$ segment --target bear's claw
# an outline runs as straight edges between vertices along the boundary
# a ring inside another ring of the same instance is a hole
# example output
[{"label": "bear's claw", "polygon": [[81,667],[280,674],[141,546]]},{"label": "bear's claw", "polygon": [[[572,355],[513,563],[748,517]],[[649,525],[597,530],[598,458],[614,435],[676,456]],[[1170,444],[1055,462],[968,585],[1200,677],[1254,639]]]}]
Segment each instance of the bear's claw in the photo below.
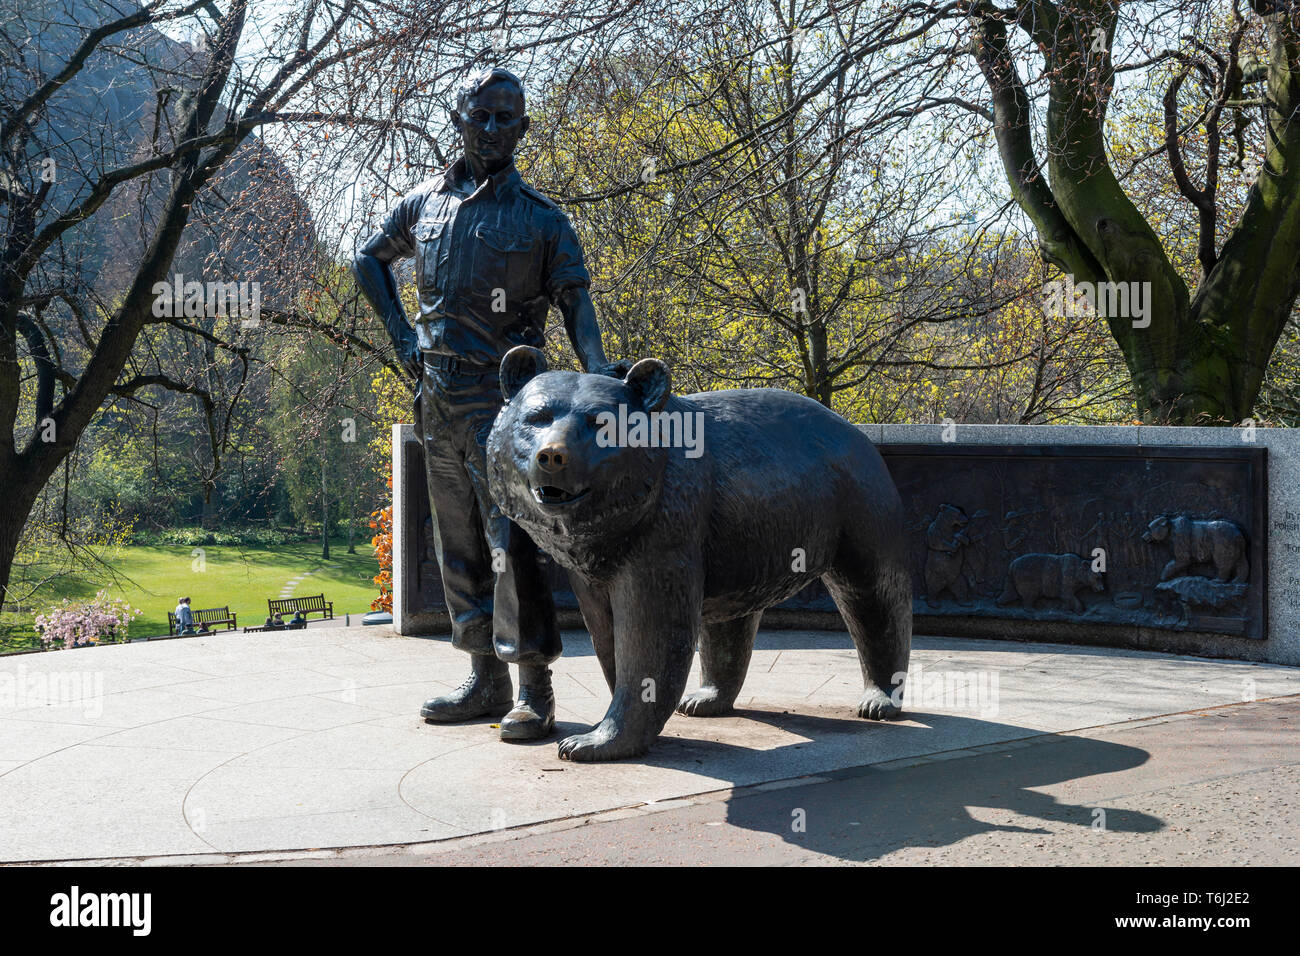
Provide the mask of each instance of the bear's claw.
[{"label": "bear's claw", "polygon": [[865,693],[858,703],[857,710],[858,716],[865,719],[878,720],[891,720],[899,718],[902,713],[902,707],[883,691],[878,688],[872,688]]},{"label": "bear's claw", "polygon": [[588,733],[567,737],[558,743],[558,754],[560,759],[581,762],[601,762],[642,755],[647,751],[648,746],[638,746],[630,741],[627,735],[621,735],[615,730],[602,723]]},{"label": "bear's claw", "polygon": [[703,687],[698,690],[687,694],[677,706],[677,711],[685,716],[702,717],[718,716],[731,713],[733,709],[732,705],[720,699],[716,688],[710,687]]}]

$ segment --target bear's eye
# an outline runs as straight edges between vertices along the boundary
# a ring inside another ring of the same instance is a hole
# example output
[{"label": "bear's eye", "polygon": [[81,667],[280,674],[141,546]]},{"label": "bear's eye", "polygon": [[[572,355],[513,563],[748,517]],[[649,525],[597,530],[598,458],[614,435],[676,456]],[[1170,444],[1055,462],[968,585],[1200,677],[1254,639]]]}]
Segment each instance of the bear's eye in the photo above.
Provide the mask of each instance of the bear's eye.
[{"label": "bear's eye", "polygon": [[594,413],[590,413],[584,416],[585,427],[589,430],[598,430],[601,424],[598,416]]},{"label": "bear's eye", "polygon": [[550,424],[553,419],[552,412],[546,407],[534,409],[528,412],[525,416],[524,420],[526,424],[535,427],[543,427]]}]

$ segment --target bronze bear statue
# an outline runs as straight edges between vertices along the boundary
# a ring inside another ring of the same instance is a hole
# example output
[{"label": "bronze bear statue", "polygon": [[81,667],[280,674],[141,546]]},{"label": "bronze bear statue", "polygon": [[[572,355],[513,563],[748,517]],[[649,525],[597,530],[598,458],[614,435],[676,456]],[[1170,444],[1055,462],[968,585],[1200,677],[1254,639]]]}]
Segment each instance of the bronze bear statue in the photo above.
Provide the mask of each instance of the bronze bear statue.
[{"label": "bronze bear statue", "polygon": [[[820,577],[845,619],[859,658],[866,688],[855,710],[864,719],[898,718],[911,642],[912,597],[900,496],[878,451],[858,429],[814,400],[778,389],[733,390],[674,397],[666,364],[654,359],[639,360],[624,377],[547,371],[541,351],[520,345],[503,357],[500,379],[507,403],[495,421],[487,445],[490,490],[501,509],[567,570],[612,697],[605,717],[593,730],[560,741],[559,756],[576,761],[610,760],[645,754],[674,711],[705,717],[730,712],[743,684],[762,613]],[[704,686],[683,697],[697,641]]]}]

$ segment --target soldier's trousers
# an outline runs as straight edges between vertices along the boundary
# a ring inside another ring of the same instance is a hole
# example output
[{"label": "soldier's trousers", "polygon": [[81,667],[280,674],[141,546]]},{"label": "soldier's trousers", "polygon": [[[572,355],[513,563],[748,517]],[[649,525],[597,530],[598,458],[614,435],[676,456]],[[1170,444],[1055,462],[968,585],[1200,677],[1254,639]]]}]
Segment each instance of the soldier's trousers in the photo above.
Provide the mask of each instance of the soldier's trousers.
[{"label": "soldier's trousers", "polygon": [[526,533],[501,513],[489,494],[485,458],[486,437],[503,402],[497,369],[480,374],[443,372],[425,363],[419,421],[433,521],[435,547],[452,627],[452,645],[471,654],[494,654],[505,662],[543,666],[557,659],[562,649],[556,618],[554,600],[544,574],[539,548]]}]

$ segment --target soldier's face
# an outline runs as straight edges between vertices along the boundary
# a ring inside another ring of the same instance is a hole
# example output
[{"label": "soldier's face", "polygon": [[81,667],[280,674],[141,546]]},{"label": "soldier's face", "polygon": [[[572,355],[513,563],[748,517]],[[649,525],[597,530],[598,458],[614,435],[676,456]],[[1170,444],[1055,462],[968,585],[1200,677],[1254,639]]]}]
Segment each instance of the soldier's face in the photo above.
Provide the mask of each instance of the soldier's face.
[{"label": "soldier's face", "polygon": [[491,169],[503,166],[510,160],[518,142],[529,127],[529,118],[524,114],[522,101],[509,83],[494,83],[468,99],[462,111],[453,111],[453,121],[461,135],[466,155]]}]

